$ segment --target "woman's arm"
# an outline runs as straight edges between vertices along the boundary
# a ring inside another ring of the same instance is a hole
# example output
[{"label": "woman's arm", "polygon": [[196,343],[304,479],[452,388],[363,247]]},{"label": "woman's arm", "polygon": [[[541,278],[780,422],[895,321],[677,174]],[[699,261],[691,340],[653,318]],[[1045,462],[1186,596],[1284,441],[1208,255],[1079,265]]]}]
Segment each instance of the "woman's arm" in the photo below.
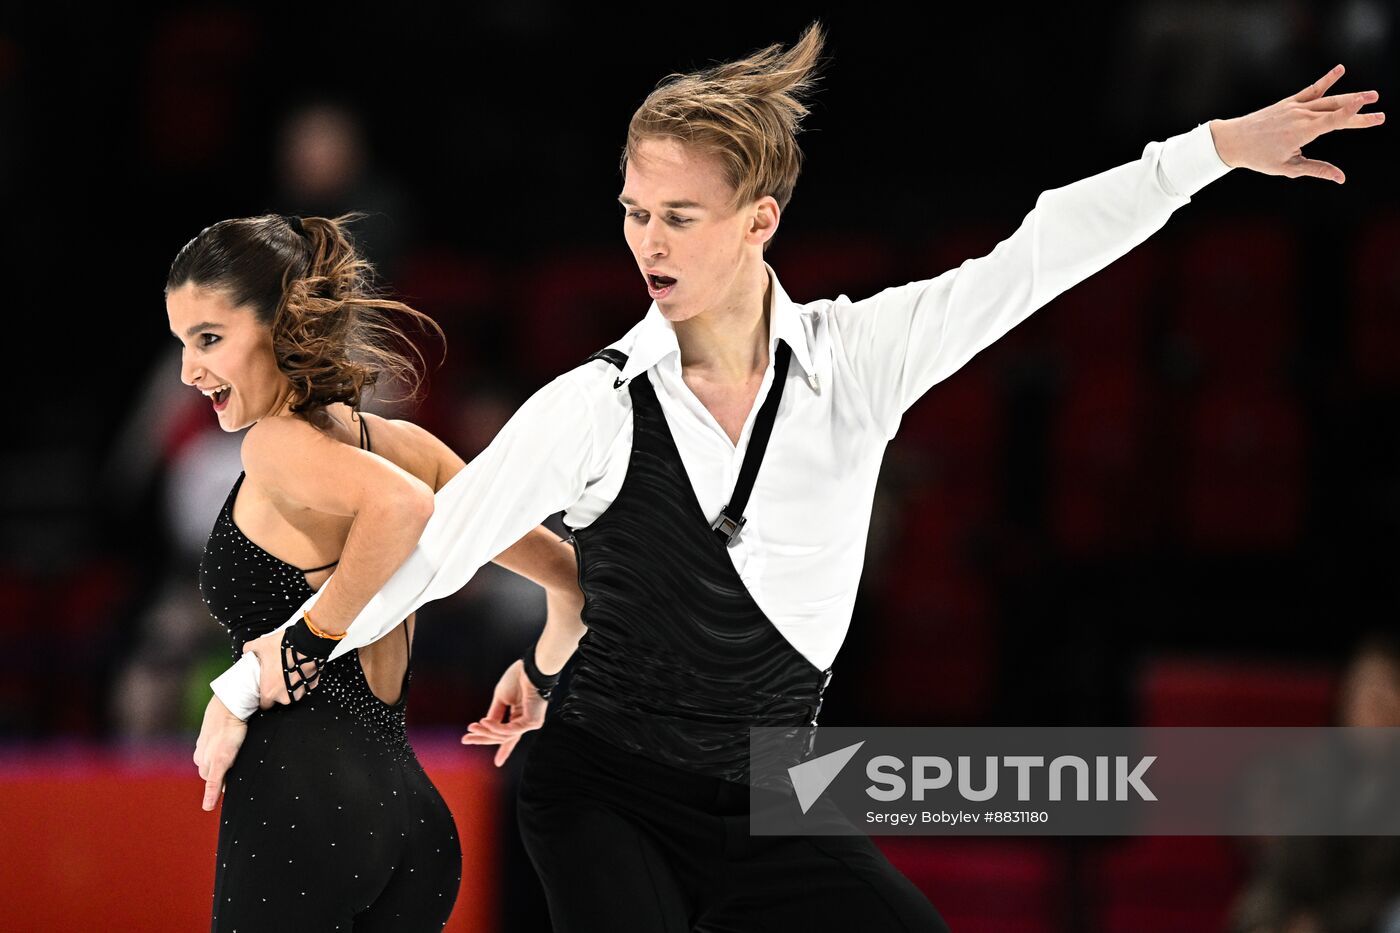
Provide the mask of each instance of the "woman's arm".
[{"label": "woman's arm", "polygon": [[579,585],[576,553],[572,547],[541,525],[496,558],[496,563],[541,585],[547,592],[547,613],[545,625],[536,645],[536,663],[545,674],[554,673],[561,669],[572,655],[587,627],[580,618],[585,598]]},{"label": "woman's arm", "polygon": [[[247,478],[281,505],[352,517],[352,526],[337,566],[348,569],[336,586],[348,592],[348,600],[366,599],[389,577],[414,547],[433,510],[432,492],[425,483],[385,459],[328,438],[306,422],[293,418],[268,418],[255,423],[246,436],[241,450]],[[258,692],[233,707],[216,693],[207,707],[194,757],[206,787],[202,808],[212,810],[222,792],[224,776],[235,759],[246,732],[246,722],[262,692],[257,673],[268,673],[282,693],[280,649],[275,643],[264,654],[260,672],[255,654],[247,654],[233,670],[246,671],[253,662],[253,688]]]},{"label": "woman's arm", "polygon": [[330,438],[306,422],[293,416],[259,420],[248,432],[241,451],[248,480],[257,483],[265,493],[290,508],[302,508],[325,514],[349,517],[353,520],[335,571],[320,590],[319,608],[314,619],[316,626],[332,633],[340,631],[322,621],[333,620],[368,601],[413,551],[434,509],[433,491],[426,483],[387,459]]},{"label": "woman's arm", "polygon": [[[451,594],[468,582],[479,567],[525,536],[544,517],[571,506],[582,494],[593,460],[593,410],[586,395],[591,388],[602,392],[612,382],[589,379],[593,370],[581,366],[541,388],[516,413],[487,448],[442,486],[434,498],[434,509],[416,545],[386,583],[366,598],[367,586],[355,585],[332,590],[337,577],[349,576],[344,559],[324,585],[293,613],[281,629],[296,623],[303,610],[312,610],[316,627],[331,633],[345,632],[329,660],[382,637],[419,606]],[[235,717],[246,718],[259,707],[258,660],[247,655],[212,683],[216,694]],[[334,594],[334,602],[321,603]]]},{"label": "woman's arm", "polygon": [[[299,418],[265,418],[250,429],[241,450],[248,479],[283,507],[351,517],[351,527],[337,564],[338,570],[325,584],[328,611],[333,613],[343,600],[356,604],[367,601],[411,553],[433,509],[432,491],[425,482],[386,459],[332,439]],[[244,652],[258,661],[260,707],[293,701],[283,676],[282,630],[245,643]],[[300,678],[314,684],[314,661],[308,661]],[[320,624],[320,609],[312,622]]]}]

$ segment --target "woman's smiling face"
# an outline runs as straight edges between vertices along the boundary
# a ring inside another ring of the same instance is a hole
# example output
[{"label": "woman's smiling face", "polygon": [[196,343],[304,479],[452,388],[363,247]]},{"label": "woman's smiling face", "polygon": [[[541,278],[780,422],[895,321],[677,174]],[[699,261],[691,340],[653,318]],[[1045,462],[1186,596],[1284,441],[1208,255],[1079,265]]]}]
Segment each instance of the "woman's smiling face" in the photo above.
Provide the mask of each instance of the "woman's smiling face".
[{"label": "woman's smiling face", "polygon": [[252,308],[233,306],[226,292],[186,283],[168,293],[166,301],[170,331],[182,344],[181,380],[206,394],[214,408],[221,428],[229,433],[242,430],[280,407],[290,385],[277,366],[270,329],[259,323]]}]

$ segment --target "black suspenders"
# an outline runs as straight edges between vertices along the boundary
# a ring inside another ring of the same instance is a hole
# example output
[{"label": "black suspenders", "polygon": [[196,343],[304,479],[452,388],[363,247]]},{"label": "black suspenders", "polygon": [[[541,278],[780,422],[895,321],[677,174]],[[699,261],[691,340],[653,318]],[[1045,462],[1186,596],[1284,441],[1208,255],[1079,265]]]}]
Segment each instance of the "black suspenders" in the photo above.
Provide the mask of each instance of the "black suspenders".
[{"label": "black suspenders", "polygon": [[711,526],[726,545],[732,547],[746,520],[743,514],[770,437],[785,384],[790,358],[790,349],[786,343],[779,341],[775,363],[774,382],[757,417],[733,495]]},{"label": "black suspenders", "polygon": [[[748,448],[732,495],[711,526],[723,544],[732,548],[746,520],[743,513],[747,504],[773,428],[786,381],[792,351],[786,342],[779,341],[774,366],[774,381],[754,424]],[[585,362],[595,359],[603,359],[621,370],[629,357],[620,351],[609,348],[593,353]],[[620,388],[624,380],[615,379],[614,388]]]}]

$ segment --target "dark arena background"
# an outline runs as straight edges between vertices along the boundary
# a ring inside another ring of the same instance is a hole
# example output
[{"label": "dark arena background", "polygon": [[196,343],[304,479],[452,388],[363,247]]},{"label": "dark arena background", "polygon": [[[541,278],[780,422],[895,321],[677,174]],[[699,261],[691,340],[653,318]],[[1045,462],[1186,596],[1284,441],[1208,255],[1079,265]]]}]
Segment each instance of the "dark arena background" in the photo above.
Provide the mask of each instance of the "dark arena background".
[{"label": "dark arena background", "polygon": [[[619,156],[629,115],[662,77],[796,38],[813,18],[828,29],[827,64],[803,135],[804,169],[767,259],[795,301],[867,295],[955,268],[1013,233],[1041,193],[1138,158],[1145,144],[1270,105],[1345,63],[1334,92],[1396,92],[1396,5],[1378,0],[1227,2],[1160,0],[1091,5],[680,4],[607,7],[545,0],[451,5],[91,5],[56,1],[0,9],[0,181],[9,386],[0,496],[0,928],[19,931],[190,930],[208,926],[218,814],[205,812],[191,755],[210,679],[228,664],[228,639],[200,602],[198,554],[239,466],[239,442],[179,378],[179,347],[168,332],[161,288],[174,253],[208,223],[253,213],[372,213],[357,229],[385,284],[443,325],[448,344],[422,343],[432,367],[422,405],[366,407],[421,423],[469,460],[533,390],[623,334],[649,307],[621,233]],[[911,408],[884,461],[860,597],[821,715],[828,725],[1400,725],[1396,544],[1400,526],[1400,220],[1393,129],[1327,134],[1304,151],[1341,167],[1346,184],[1233,171],[1199,192],[1142,245],[1039,310]],[[1290,931],[1377,930],[1400,895],[1400,864],[1387,839],[1319,840],[1305,872],[1277,869],[1253,837],[1035,837],[878,839],[958,933],[1255,933],[1249,906],[1269,897],[1298,904]],[[421,609],[408,724],[421,759],[449,802],[464,844],[464,880],[449,930],[546,931],[543,896],[516,832],[513,790],[529,737],[501,770],[456,737],[486,710],[497,675],[536,637],[545,609],[541,591],[491,564],[454,596]]]}]

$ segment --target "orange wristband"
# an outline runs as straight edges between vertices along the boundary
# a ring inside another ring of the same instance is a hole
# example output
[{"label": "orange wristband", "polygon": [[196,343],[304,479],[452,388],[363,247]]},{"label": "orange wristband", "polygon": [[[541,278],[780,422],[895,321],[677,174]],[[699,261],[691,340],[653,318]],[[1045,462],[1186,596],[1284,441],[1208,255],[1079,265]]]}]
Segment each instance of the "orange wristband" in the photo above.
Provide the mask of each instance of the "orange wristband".
[{"label": "orange wristband", "polygon": [[307,610],[303,610],[303,615],[308,628],[312,634],[319,638],[338,641],[344,638],[347,633],[331,634],[324,632],[314,625]]}]

